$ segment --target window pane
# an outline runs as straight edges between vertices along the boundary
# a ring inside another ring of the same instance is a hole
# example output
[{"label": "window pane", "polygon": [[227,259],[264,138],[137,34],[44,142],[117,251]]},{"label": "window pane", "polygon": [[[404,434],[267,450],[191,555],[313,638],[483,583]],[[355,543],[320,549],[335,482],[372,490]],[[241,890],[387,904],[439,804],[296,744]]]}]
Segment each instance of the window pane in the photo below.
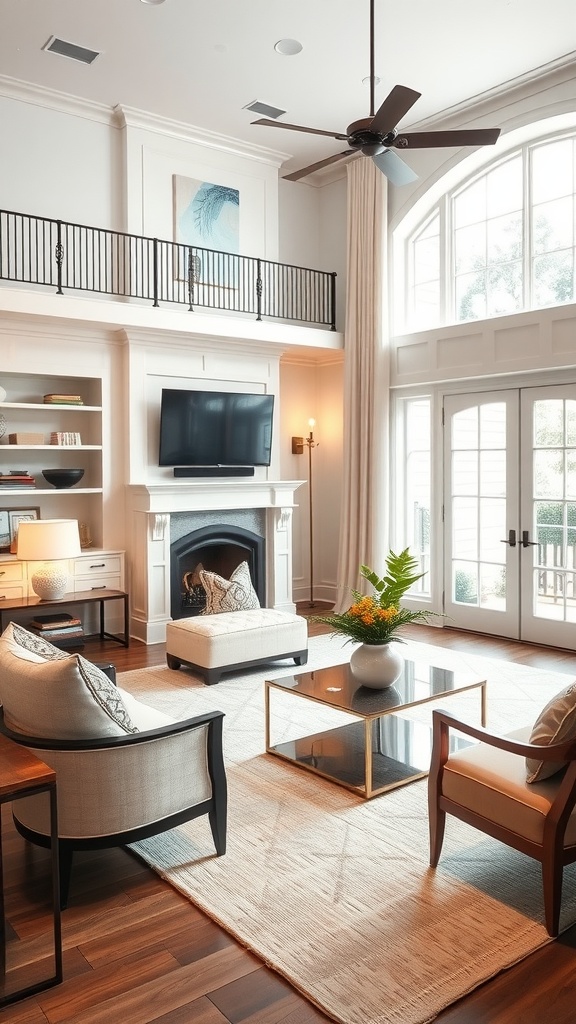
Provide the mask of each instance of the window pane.
[{"label": "window pane", "polygon": [[536,497],[564,498],[564,462],[563,451],[549,451],[544,449],[534,452],[534,493]]},{"label": "window pane", "polygon": [[462,191],[453,200],[453,218],[455,227],[458,228],[485,220],[486,214],[486,178],[483,177]]},{"label": "window pane", "polygon": [[522,218],[520,213],[515,213],[490,220],[487,225],[487,257],[489,263],[509,261],[521,257],[522,251]]},{"label": "window pane", "polygon": [[522,158],[518,155],[491,171],[487,177],[487,215],[491,218],[514,211],[521,211],[523,203]]},{"label": "window pane", "polygon": [[478,568],[476,563],[472,563],[461,561],[453,563],[452,594],[452,599],[454,603],[458,603],[478,606]]},{"label": "window pane", "polygon": [[414,281],[416,285],[424,281],[428,281],[438,279],[439,275],[439,240],[437,236],[435,238],[418,240],[414,245]]},{"label": "window pane", "polygon": [[523,308],[523,295],[522,264],[518,261],[513,263],[499,265],[489,268],[487,286],[487,310],[489,315],[501,315],[514,312]]},{"label": "window pane", "polygon": [[573,263],[574,255],[571,251],[547,254],[535,258],[533,264],[533,297],[535,306],[547,306],[572,301],[574,296],[574,280]]},{"label": "window pane", "polygon": [[573,198],[569,197],[537,206],[533,209],[533,252],[537,254],[571,246],[574,240],[573,215]]},{"label": "window pane", "polygon": [[541,447],[562,446],[564,442],[564,402],[560,399],[536,400],[534,407],[534,446]]},{"label": "window pane", "polygon": [[482,269],[486,263],[486,228],[484,223],[456,230],[454,236],[455,261],[456,273],[464,273],[469,271]]},{"label": "window pane", "polygon": [[440,307],[440,293],[439,282],[422,284],[414,289],[414,307],[411,316],[411,325],[412,329],[417,329],[417,327],[428,328],[435,326],[439,323]]},{"label": "window pane", "polygon": [[573,155],[573,145],[572,140],[568,139],[550,143],[534,148],[532,152],[532,199],[536,204],[550,199],[568,195],[572,193],[574,186],[572,163]]},{"label": "window pane", "polygon": [[460,275],[456,280],[456,319],[463,321],[484,318],[487,310],[486,287],[486,279],[484,273]]},{"label": "window pane", "polygon": [[453,451],[462,450],[478,449],[479,444],[479,428],[478,407],[475,406],[461,411],[455,414],[452,419],[452,447]]},{"label": "window pane", "polygon": [[452,466],[452,493],[455,495],[476,495],[478,491],[479,480],[478,479],[478,453],[471,451],[457,451],[453,453]]}]

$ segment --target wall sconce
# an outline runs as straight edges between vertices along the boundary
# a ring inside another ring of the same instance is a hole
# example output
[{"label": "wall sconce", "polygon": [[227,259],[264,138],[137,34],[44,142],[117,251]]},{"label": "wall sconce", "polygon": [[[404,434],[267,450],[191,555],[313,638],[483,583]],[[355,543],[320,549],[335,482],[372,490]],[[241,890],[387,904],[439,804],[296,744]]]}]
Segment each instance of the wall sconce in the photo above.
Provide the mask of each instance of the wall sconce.
[{"label": "wall sconce", "polygon": [[312,463],[312,449],[319,444],[314,440],[313,429],[315,425],[315,418],[310,418],[308,422],[310,429],[308,437],[304,437],[292,436],[292,454],[303,454],[305,445],[308,450],[308,471],[309,493],[309,547],[310,569],[310,592],[309,607],[315,607],[314,594],[314,546],[313,523],[313,486]]}]

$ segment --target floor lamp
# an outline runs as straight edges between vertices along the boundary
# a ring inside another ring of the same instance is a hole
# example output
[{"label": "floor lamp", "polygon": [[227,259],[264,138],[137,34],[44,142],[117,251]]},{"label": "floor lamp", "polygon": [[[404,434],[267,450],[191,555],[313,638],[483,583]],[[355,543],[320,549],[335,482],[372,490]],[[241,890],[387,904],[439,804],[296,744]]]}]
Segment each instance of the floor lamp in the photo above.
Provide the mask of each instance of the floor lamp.
[{"label": "floor lamp", "polygon": [[309,544],[310,566],[310,594],[309,607],[315,607],[314,594],[314,546],[313,523],[313,480],[312,457],[312,449],[318,446],[313,436],[313,429],[315,425],[315,420],[311,417],[308,422],[310,429],[308,438],[292,436],[292,454],[303,454],[305,444],[308,449],[308,471],[309,493]]}]

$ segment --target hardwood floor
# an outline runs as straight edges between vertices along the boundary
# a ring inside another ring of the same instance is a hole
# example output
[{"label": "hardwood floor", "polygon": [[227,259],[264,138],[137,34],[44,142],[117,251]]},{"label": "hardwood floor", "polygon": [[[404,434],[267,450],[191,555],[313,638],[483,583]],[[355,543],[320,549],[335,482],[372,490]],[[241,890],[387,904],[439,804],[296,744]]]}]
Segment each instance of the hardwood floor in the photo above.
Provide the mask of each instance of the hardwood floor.
[{"label": "hardwood floor", "polygon": [[[76,855],[69,905],[63,915],[64,983],[3,1009],[1,1020],[17,1024],[143,1024],[153,1021],[163,1024],[319,1024],[329,1019],[128,851],[118,849]],[[436,1024],[569,1024],[575,1021],[573,980],[576,972],[576,926],[556,940],[441,1013]],[[26,845],[13,828],[8,808],[3,808],[4,877],[10,936],[38,959],[50,950],[49,865],[48,852]],[[413,639],[535,667],[543,667],[576,674],[576,654],[445,629],[415,625],[406,629]],[[87,645],[84,653],[95,661],[112,661],[120,671],[165,663],[164,645],[145,646],[134,641],[128,650],[110,642]],[[321,625],[309,623],[310,635],[326,631]]]}]

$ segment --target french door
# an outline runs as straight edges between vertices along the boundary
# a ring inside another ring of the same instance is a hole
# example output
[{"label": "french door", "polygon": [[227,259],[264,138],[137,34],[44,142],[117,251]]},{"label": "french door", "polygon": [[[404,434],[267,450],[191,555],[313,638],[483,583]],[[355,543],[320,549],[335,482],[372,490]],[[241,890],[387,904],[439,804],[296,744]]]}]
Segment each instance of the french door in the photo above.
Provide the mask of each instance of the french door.
[{"label": "french door", "polygon": [[576,629],[576,385],[557,385],[445,397],[444,406],[444,447],[445,485],[444,497],[445,607],[447,625],[562,647],[575,647]]}]

